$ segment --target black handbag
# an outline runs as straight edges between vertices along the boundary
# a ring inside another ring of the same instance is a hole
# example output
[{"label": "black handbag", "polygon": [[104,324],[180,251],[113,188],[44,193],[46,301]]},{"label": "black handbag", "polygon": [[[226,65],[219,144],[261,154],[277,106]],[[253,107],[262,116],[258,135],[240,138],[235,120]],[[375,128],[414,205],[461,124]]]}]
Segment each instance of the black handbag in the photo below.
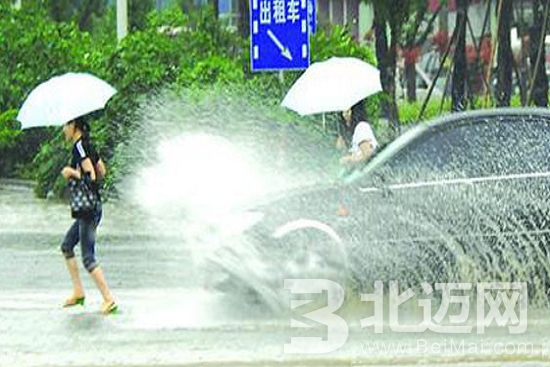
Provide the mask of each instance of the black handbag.
[{"label": "black handbag", "polygon": [[69,180],[70,200],[71,214],[73,218],[88,218],[93,217],[98,201],[98,194],[91,188],[88,185],[83,179],[76,179],[72,178]]}]

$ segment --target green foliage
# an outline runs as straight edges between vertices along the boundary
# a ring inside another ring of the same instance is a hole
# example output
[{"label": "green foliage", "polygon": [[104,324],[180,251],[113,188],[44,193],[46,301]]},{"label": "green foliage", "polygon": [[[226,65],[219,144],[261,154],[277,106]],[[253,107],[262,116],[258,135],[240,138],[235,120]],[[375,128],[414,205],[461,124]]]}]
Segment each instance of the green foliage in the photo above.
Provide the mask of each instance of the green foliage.
[{"label": "green foliage", "polygon": [[13,148],[15,147],[17,138],[20,133],[15,119],[17,112],[15,109],[0,113],[0,176],[12,176],[9,174],[15,170],[15,163],[17,160],[13,153]]},{"label": "green foliage", "polygon": [[311,39],[311,48],[312,62],[325,60],[333,56],[338,56],[342,57],[347,56],[358,58],[373,65],[376,65],[376,56],[373,49],[361,45],[351,38],[348,28],[337,25],[333,25],[323,29],[319,29]]},{"label": "green foliage", "polygon": [[92,25],[90,33],[93,40],[100,43],[104,40],[115,40],[117,36],[116,9],[113,5],[109,7],[107,7],[103,15],[101,16],[92,15]]},{"label": "green foliage", "polygon": [[63,139],[63,135],[57,128],[57,133],[54,134],[52,138],[48,143],[43,145],[34,161],[33,169],[37,184],[35,188],[36,195],[40,197],[45,197],[52,189],[60,193],[65,183],[61,173],[62,168],[69,163],[69,157],[67,154],[67,149]]},{"label": "green foliage", "polygon": [[510,103],[511,108],[512,107],[522,107],[521,95],[512,95]]},{"label": "green foliage", "polygon": [[[403,125],[419,122],[419,117],[424,101],[418,101],[416,102],[404,102],[398,106],[400,118]],[[451,102],[448,98],[444,100],[442,106],[442,99],[435,99],[430,100],[427,105],[422,117],[422,121],[431,119],[440,115],[442,112],[450,110]]]},{"label": "green foliage", "polygon": [[[29,91],[39,83],[54,75],[70,71],[88,71],[111,83],[118,91],[104,112],[92,118],[92,138],[100,154],[109,164],[108,186],[113,187],[118,172],[125,172],[118,160],[114,159],[118,146],[125,141],[135,127],[138,103],[168,88],[207,88],[212,85],[233,90],[252,91],[266,106],[278,106],[285,93],[302,72],[286,72],[282,82],[276,73],[251,73],[248,41],[220,25],[211,8],[205,6],[188,14],[181,11],[183,4],[176,4],[163,12],[150,12],[143,20],[120,44],[115,43],[115,14],[112,8],[107,9],[104,16],[92,18],[93,28],[91,33],[81,33],[75,23],[55,23],[48,20],[45,9],[29,7],[20,12],[5,8],[8,21],[0,23],[0,64],[8,66],[0,69],[0,109],[18,108]],[[43,198],[51,191],[57,192],[64,186],[59,172],[68,161],[70,154],[69,146],[64,142],[59,128],[24,132],[20,137],[32,140],[33,153],[24,162],[13,157],[12,171],[37,179],[36,193]],[[312,62],[324,60],[332,56],[354,56],[374,64],[375,58],[373,51],[354,42],[346,28],[336,26],[319,30],[312,38]],[[10,138],[13,144],[19,146],[24,141]]]},{"label": "green foliage", "polygon": [[191,68],[182,68],[177,80],[179,85],[184,86],[191,86],[195,84],[203,85],[208,84],[213,84],[217,82],[222,83],[238,83],[244,79],[244,73],[240,67],[239,62],[225,57],[214,55],[212,57],[199,61]]},{"label": "green foliage", "polygon": [[165,35],[159,35],[155,29],[150,29],[140,32],[136,32],[130,35],[123,40],[120,46],[112,57],[108,66],[108,72],[111,80],[115,82],[121,94],[129,93],[136,94],[146,93],[157,88],[163,84],[173,82],[177,75],[177,69],[180,63],[181,56],[175,42],[169,37]]},{"label": "green foliage", "polygon": [[154,9],[155,5],[155,0],[128,0],[128,13],[129,25],[130,31],[141,30],[147,27],[147,17],[150,12]]},{"label": "green foliage", "polygon": [[[422,110],[423,101],[411,102],[404,102],[399,105],[399,111],[401,122],[401,124],[405,125],[422,121],[430,120],[450,111],[451,107],[451,99],[446,97],[444,101],[439,98],[433,98],[428,103],[421,119],[419,120],[420,111]],[[491,108],[495,107],[494,103],[491,99],[487,100],[484,96],[480,96],[473,101],[472,108],[476,109]],[[511,99],[511,107],[521,107],[521,97],[518,95],[513,95]]]},{"label": "green foliage", "polygon": [[172,5],[160,12],[153,12],[149,13],[147,18],[149,26],[156,28],[163,27],[166,29],[168,29],[181,26],[189,23],[189,15],[182,12],[180,8],[173,2]]},{"label": "green foliage", "polygon": [[[28,1],[21,10],[16,10],[9,6],[0,6],[2,22],[0,22],[0,111],[20,108],[28,92],[45,80],[68,71],[95,71],[93,67],[98,57],[98,52],[94,47],[89,34],[80,32],[74,23],[54,23],[47,17],[47,9],[40,4]],[[8,135],[11,142],[9,148],[5,143],[0,153],[0,176],[28,175],[29,170],[22,170],[23,166],[30,164],[40,145],[50,134],[46,131],[33,131],[20,134],[12,132],[7,133],[3,130],[4,140]],[[2,120],[14,118],[15,111],[3,116]]]},{"label": "green foliage", "polygon": [[[398,105],[401,120],[401,124],[405,125],[422,121],[429,120],[448,112],[451,108],[451,99],[446,97],[444,101],[439,98],[433,98],[428,103],[421,119],[419,120],[420,111],[422,110],[423,101],[411,102],[404,102]],[[493,101],[482,96],[474,99],[472,107],[474,109],[492,108],[496,107]],[[513,95],[511,98],[511,107],[521,107],[521,99],[520,95]]]},{"label": "green foliage", "polygon": [[[90,31],[92,28],[93,18],[104,15],[107,4],[107,0],[82,0],[78,1],[64,0],[46,0],[45,3],[51,18],[57,22],[75,22],[78,26],[80,30]],[[26,1],[24,7],[28,6]]]},{"label": "green foliage", "polygon": [[[173,83],[177,80],[185,84],[191,84],[197,82],[205,82],[202,72],[210,76],[205,78],[210,82],[216,82],[216,75],[220,75],[224,72],[232,73],[230,67],[236,64],[231,60],[235,58],[238,43],[233,35],[217,26],[217,22],[207,10],[193,16],[186,16],[176,9],[172,8],[159,14],[153,13],[149,16],[147,28],[142,31],[130,33],[112,55],[106,68],[105,78],[115,84],[122,95],[131,94],[132,96],[153,92],[159,88]],[[230,65],[223,64],[226,60]]]},{"label": "green foliage", "polygon": [[21,132],[19,122],[16,121],[17,110],[9,110],[0,114],[0,177],[13,177],[17,176],[21,177],[32,178],[33,176],[29,174],[26,164],[31,161],[36,154],[42,142],[50,137],[48,129],[33,129],[29,131]]},{"label": "green foliage", "polygon": [[[222,82],[234,82],[244,79],[239,63],[240,54],[236,51],[240,46],[240,39],[235,39],[232,34],[218,26],[210,11],[206,10],[196,14],[186,15],[173,8],[159,14],[153,13],[147,17],[147,25],[145,29],[132,32],[118,45],[103,38],[99,32],[94,38],[94,46],[89,49],[80,62],[88,70],[109,82],[117,88],[118,93],[110,102],[104,114],[94,121],[92,137],[101,155],[108,161],[114,156],[116,145],[124,140],[136,119],[135,110],[142,98],[155,93],[168,86],[207,84]],[[46,143],[34,161],[38,183],[37,194],[44,197],[51,188],[60,184],[58,173],[52,174],[50,170],[59,170],[67,159],[68,151],[57,139]],[[116,165],[110,167],[106,184],[111,185],[118,169]],[[163,24],[165,19],[169,21],[169,27]]]},{"label": "green foliage", "polygon": [[19,107],[28,91],[46,79],[69,70],[78,70],[84,69],[86,64],[85,59],[88,52],[92,48],[89,35],[85,33],[81,33],[74,24],[61,23],[57,24],[49,21],[44,9],[38,6],[34,7],[29,5],[18,11],[9,8],[2,8],[2,20],[0,28],[0,111]]},{"label": "green foliage", "polygon": [[16,120],[17,110],[10,110],[0,114],[0,149],[10,147],[14,145],[15,138],[20,134],[19,124]]}]

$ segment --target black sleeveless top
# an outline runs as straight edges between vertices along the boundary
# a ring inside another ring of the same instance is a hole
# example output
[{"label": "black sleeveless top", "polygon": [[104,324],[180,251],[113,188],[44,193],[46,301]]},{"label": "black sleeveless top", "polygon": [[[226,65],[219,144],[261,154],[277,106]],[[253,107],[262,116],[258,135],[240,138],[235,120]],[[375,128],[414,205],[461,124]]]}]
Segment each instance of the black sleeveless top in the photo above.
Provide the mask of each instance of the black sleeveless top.
[{"label": "black sleeveless top", "polygon": [[[86,158],[90,158],[95,171],[95,167],[100,158],[97,152],[91,142],[87,140],[86,141],[81,138],[75,142],[73,146],[72,152],[71,167],[76,169],[80,168],[80,172],[83,173],[84,171],[82,168],[82,163]],[[90,186],[95,192],[99,194],[100,186],[97,181],[92,181],[90,176],[88,174],[87,177],[82,177],[87,180]],[[96,179],[97,177],[97,171],[96,173]]]}]

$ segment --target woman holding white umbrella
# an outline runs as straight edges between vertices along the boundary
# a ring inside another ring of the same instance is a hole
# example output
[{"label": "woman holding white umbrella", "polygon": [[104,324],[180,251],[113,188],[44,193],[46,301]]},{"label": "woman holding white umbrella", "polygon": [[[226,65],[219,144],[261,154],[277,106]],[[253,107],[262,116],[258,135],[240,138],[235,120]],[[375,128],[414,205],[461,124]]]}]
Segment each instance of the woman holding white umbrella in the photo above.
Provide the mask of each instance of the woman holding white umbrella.
[{"label": "woman holding white umbrella", "polygon": [[[364,109],[362,101],[369,96],[382,91],[379,69],[359,59],[350,57],[333,57],[325,61],[314,63],[300,76],[287,93],[281,105],[295,111],[302,115],[339,111],[344,111],[344,129],[350,131],[349,145],[351,149],[350,154],[342,158],[342,163],[354,164],[368,160],[378,145],[370,126],[364,117]],[[342,146],[343,140],[339,138],[339,145]]]},{"label": "woman holding white umbrella", "polygon": [[345,147],[349,148],[348,154],[341,158],[341,163],[354,166],[367,161],[372,156],[378,145],[372,129],[365,116],[364,103],[360,101],[352,107],[342,112],[343,119],[342,124],[342,131],[337,140],[337,148],[341,148]]},{"label": "woman holding white umbrella", "polygon": [[83,180],[94,192],[97,198],[96,206],[92,212],[81,215],[72,214],[76,219],[69,229],[61,246],[61,250],[66,260],[73,285],[73,295],[65,301],[64,308],[84,304],[85,296],[75,257],[74,248],[80,241],[82,261],[85,268],[90,274],[103,297],[103,303],[101,309],[102,314],[108,314],[116,311],[117,307],[102,270],[95,257],[95,246],[96,230],[101,220],[102,214],[102,206],[98,182],[105,172],[105,167],[90,140],[90,128],[84,118],[80,117],[64,125],[63,130],[66,140],[73,142],[71,165],[63,168],[62,175],[68,182],[72,179]]},{"label": "woman holding white umbrella", "polygon": [[83,117],[95,111],[103,109],[108,101],[117,91],[104,81],[90,74],[84,73],[67,73],[52,78],[36,87],[27,98],[20,110],[17,118],[22,124],[23,129],[44,126],[63,126],[64,137],[73,144],[71,165],[64,168],[61,173],[69,182],[71,189],[71,212],[75,220],[66,235],[61,248],[67,263],[73,285],[73,294],[64,303],[64,307],[84,304],[85,296],[74,253],[74,249],[80,241],[84,266],[90,274],[103,297],[101,312],[107,314],[116,311],[117,307],[102,270],[95,259],[95,244],[96,230],[102,216],[102,207],[98,181],[105,175],[105,167],[94,148],[90,138],[90,127]]}]

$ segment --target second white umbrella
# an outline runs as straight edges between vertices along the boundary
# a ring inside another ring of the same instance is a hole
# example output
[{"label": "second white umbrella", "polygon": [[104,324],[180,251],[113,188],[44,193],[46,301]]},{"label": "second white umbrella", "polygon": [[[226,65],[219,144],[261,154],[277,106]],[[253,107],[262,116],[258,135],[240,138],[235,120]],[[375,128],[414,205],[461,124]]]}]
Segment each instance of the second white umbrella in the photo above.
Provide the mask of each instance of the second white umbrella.
[{"label": "second white umbrella", "polygon": [[377,68],[357,58],[345,57],[334,57],[329,60],[312,64],[293,85],[283,100],[282,105],[302,115],[346,110],[361,100],[382,90],[379,71]]}]

